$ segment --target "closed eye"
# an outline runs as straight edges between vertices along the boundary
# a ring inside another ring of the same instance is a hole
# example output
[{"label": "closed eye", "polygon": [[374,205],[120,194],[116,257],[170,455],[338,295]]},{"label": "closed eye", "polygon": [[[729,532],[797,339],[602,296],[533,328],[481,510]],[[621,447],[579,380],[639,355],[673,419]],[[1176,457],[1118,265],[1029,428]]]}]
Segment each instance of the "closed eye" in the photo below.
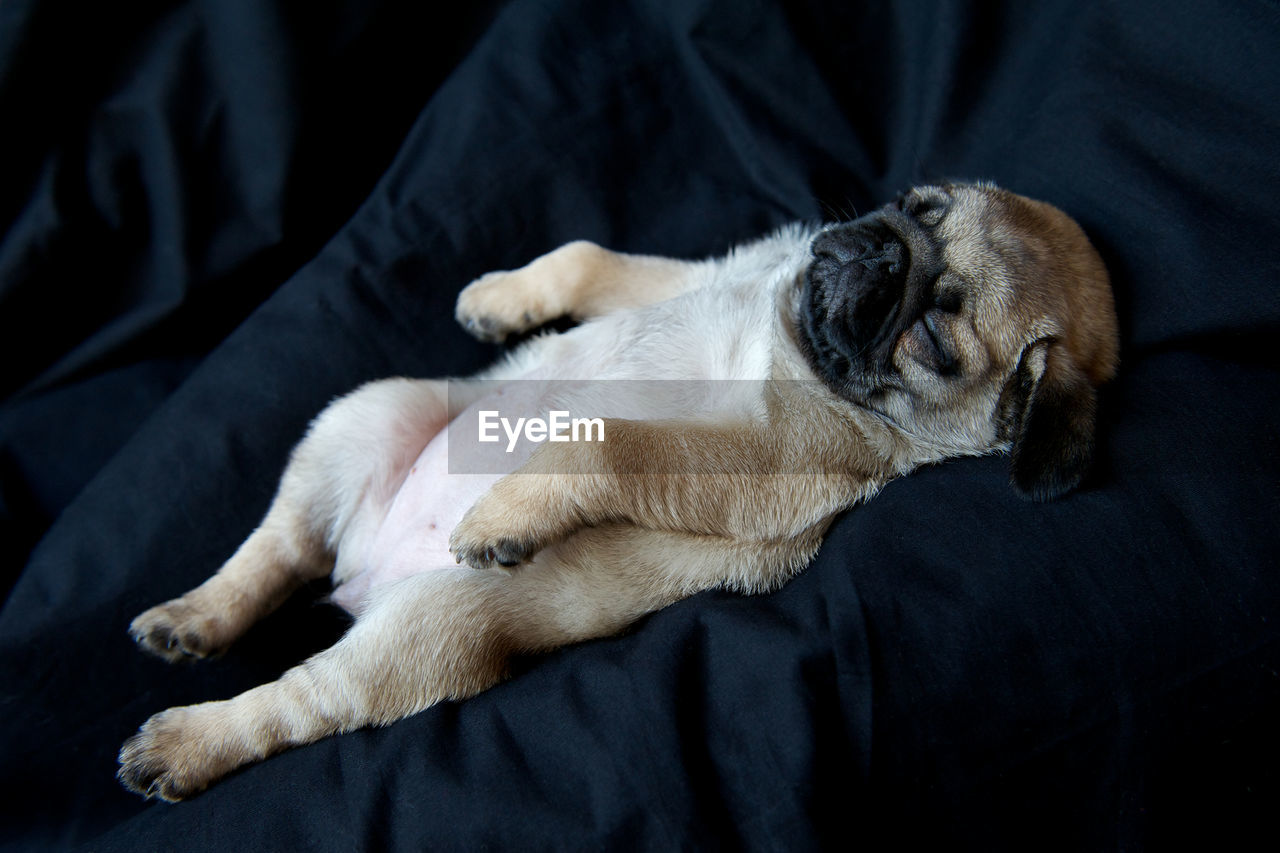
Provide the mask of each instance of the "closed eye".
[{"label": "closed eye", "polygon": [[899,199],[898,206],[899,210],[912,217],[920,224],[926,227],[933,227],[939,224],[945,215],[949,206],[949,199],[945,194],[939,193],[924,194],[917,192],[911,192]]},{"label": "closed eye", "polygon": [[940,292],[935,298],[935,306],[940,310],[949,314],[959,314],[963,306],[963,296],[960,292],[953,290]]}]

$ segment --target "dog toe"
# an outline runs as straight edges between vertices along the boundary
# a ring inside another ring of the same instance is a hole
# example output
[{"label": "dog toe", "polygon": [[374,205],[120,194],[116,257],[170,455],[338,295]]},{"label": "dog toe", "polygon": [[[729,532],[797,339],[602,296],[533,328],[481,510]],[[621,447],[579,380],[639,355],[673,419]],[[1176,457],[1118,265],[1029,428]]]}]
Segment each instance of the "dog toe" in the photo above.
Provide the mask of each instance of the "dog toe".
[{"label": "dog toe", "polygon": [[458,564],[465,564],[477,569],[514,568],[527,560],[536,549],[530,545],[521,543],[508,539],[502,539],[492,544],[471,546],[458,544],[452,549]]},{"label": "dog toe", "polygon": [[495,318],[487,316],[465,316],[461,315],[457,318],[466,331],[474,337],[482,341],[500,343],[508,336],[508,330]]}]

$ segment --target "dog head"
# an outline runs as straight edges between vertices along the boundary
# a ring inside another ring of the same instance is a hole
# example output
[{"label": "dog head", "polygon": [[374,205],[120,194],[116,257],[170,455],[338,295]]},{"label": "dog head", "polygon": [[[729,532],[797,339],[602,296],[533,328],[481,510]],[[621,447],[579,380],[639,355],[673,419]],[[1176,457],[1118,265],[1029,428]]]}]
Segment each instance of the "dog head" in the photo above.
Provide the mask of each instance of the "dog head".
[{"label": "dog head", "polygon": [[812,259],[799,294],[798,321],[801,345],[809,365],[836,394],[892,423],[918,447],[942,456],[1009,449],[1014,486],[1030,497],[1047,500],[1071,489],[1082,480],[1092,456],[1097,387],[1115,374],[1118,351],[1117,323],[1106,268],[1079,226],[1057,208],[983,183],[918,187],[870,215],[826,228],[812,241]]}]

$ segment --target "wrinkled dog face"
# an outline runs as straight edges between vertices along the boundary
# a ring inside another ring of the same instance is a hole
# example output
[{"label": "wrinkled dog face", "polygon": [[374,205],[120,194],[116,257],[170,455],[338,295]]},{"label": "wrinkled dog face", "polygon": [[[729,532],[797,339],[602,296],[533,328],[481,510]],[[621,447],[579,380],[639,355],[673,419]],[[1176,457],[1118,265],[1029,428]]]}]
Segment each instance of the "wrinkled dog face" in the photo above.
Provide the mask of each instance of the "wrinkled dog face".
[{"label": "wrinkled dog face", "polygon": [[1036,498],[1049,498],[1077,484],[1092,447],[1094,388],[1114,373],[1117,347],[1112,299],[1105,268],[1080,228],[1057,208],[985,184],[922,186],[869,215],[825,229],[811,244],[813,258],[800,295],[799,320],[804,353],[818,376],[837,394],[886,418],[915,439],[950,453],[979,452],[1002,446],[1014,450],[1014,484]]}]

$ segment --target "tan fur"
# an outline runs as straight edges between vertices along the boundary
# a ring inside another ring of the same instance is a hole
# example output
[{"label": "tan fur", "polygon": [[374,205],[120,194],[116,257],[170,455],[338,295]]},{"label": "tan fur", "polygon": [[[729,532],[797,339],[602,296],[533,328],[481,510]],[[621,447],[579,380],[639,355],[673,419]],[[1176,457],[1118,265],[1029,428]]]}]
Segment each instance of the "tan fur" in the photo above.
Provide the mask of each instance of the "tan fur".
[{"label": "tan fur", "polygon": [[[273,681],[229,700],[171,709],[151,718],[120,752],[122,782],[140,793],[173,801],[192,795],[228,772],[290,746],[368,725],[388,724],[440,701],[470,696],[501,680],[512,652],[544,650],[617,632],[639,617],[706,588],[722,587],[750,594],[774,589],[808,564],[835,515],[921,464],[960,454],[1014,448],[1015,482],[1039,461],[1024,435],[1050,418],[1035,407],[1062,405],[1110,376],[1115,367],[1115,318],[1104,268],[1078,227],[1060,211],[986,185],[919,188],[911,198],[950,205],[919,217],[944,237],[946,266],[938,285],[964,291],[965,310],[937,317],[938,335],[959,355],[961,373],[944,381],[921,366],[922,342],[905,333],[892,354],[904,386],[885,395],[881,409],[851,403],[815,380],[797,344],[798,290],[812,233],[797,229],[715,261],[693,262],[615,254],[588,243],[572,243],[515,272],[489,274],[459,296],[458,320],[479,336],[497,339],[565,314],[584,320],[652,310],[645,321],[534,342],[485,376],[509,379],[533,364],[573,363],[583,345],[598,359],[619,356],[610,337],[633,333],[634,358],[676,363],[689,356],[656,331],[658,321],[693,319],[690,329],[716,329],[710,314],[724,305],[744,313],[738,339],[714,338],[711,350],[732,353],[730,379],[760,351],[769,355],[761,380],[760,414],[699,421],[609,419],[606,443],[548,443],[472,503],[448,539],[449,550],[468,566],[440,568],[388,583],[370,593],[352,628],[339,642]],[[484,392],[465,384],[399,379],[370,384],[329,406],[295,450],[266,519],[218,573],[195,590],[140,615],[130,628],[141,647],[170,659],[217,655],[300,584],[331,571],[339,584],[360,574],[359,558],[423,447]],[[749,285],[756,278],[776,288],[763,296]],[[1092,429],[1092,408],[1079,424]],[[484,570],[514,562],[514,571]]]},{"label": "tan fur", "polygon": [[460,294],[456,314],[460,323],[479,338],[496,341],[563,316],[582,320],[675,297],[688,286],[696,265],[663,257],[631,255],[623,256],[582,240],[567,244],[531,263],[516,275],[506,272],[492,273],[476,281]]}]

